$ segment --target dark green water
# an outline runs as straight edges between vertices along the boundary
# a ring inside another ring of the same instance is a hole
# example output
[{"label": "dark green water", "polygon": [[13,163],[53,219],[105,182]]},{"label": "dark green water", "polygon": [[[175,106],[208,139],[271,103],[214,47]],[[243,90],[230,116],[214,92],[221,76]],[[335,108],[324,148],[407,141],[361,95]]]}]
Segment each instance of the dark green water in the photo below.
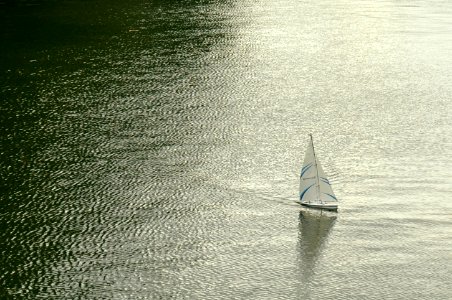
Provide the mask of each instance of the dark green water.
[{"label": "dark green water", "polygon": [[[19,5],[0,5],[1,194],[0,229],[0,299],[446,299],[450,299],[452,232],[452,129],[450,114],[452,110],[452,4],[432,1],[316,1],[130,1],[33,1]],[[303,210],[297,203],[299,173],[309,133],[313,132],[319,157],[341,203],[338,214],[319,214]]]}]

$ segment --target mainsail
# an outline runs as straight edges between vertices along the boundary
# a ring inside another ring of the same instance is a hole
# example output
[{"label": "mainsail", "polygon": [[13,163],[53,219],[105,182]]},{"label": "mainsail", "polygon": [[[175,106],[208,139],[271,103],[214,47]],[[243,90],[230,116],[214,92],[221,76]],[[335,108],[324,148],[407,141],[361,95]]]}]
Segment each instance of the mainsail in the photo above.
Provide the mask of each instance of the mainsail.
[{"label": "mainsail", "polygon": [[325,174],[315,153],[312,136],[310,134],[310,141],[305,156],[303,165],[300,176],[300,185],[299,189],[301,202],[307,204],[318,204],[322,205],[335,204],[337,203],[337,199]]}]

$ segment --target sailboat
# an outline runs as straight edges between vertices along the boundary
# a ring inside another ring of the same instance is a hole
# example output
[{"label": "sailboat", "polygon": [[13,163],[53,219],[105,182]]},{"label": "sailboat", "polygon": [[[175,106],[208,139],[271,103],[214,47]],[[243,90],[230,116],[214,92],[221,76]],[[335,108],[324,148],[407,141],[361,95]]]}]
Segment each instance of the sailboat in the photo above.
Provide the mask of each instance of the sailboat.
[{"label": "sailboat", "polygon": [[315,153],[312,134],[309,134],[310,140],[305,156],[300,176],[299,197],[301,205],[309,207],[336,211],[338,207],[338,201],[333,191],[330,183],[325,174]]}]

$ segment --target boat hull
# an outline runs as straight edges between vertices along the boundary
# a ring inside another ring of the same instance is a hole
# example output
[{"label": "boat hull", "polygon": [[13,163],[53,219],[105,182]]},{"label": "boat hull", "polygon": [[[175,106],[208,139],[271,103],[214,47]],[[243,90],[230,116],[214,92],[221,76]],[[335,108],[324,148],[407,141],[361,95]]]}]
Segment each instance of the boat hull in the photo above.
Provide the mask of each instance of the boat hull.
[{"label": "boat hull", "polygon": [[333,211],[337,211],[338,207],[338,205],[336,204],[331,204],[313,203],[309,203],[299,202],[302,206],[306,206],[306,207],[319,209]]}]

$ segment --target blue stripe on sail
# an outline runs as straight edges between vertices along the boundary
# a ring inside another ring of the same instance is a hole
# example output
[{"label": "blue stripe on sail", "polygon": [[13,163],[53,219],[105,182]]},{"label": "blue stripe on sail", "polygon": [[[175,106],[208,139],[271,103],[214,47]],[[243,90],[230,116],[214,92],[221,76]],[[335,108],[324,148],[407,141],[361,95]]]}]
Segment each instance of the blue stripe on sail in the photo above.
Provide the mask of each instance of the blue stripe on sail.
[{"label": "blue stripe on sail", "polygon": [[306,193],[314,184],[311,185],[304,190],[300,195],[300,200],[302,200],[302,199]]},{"label": "blue stripe on sail", "polygon": [[310,163],[308,164],[302,168],[302,171],[308,167],[312,165],[312,163]]},{"label": "blue stripe on sail", "polygon": [[337,201],[337,198],[334,196],[330,194],[326,193],[324,193],[324,194],[329,196],[335,200]]},{"label": "blue stripe on sail", "polygon": [[300,176],[302,177],[310,168],[311,166],[312,168],[312,163],[304,167],[303,168]]},{"label": "blue stripe on sail", "polygon": [[326,183],[330,185],[330,183],[328,179],[321,177],[319,178],[323,181],[322,182]]}]

